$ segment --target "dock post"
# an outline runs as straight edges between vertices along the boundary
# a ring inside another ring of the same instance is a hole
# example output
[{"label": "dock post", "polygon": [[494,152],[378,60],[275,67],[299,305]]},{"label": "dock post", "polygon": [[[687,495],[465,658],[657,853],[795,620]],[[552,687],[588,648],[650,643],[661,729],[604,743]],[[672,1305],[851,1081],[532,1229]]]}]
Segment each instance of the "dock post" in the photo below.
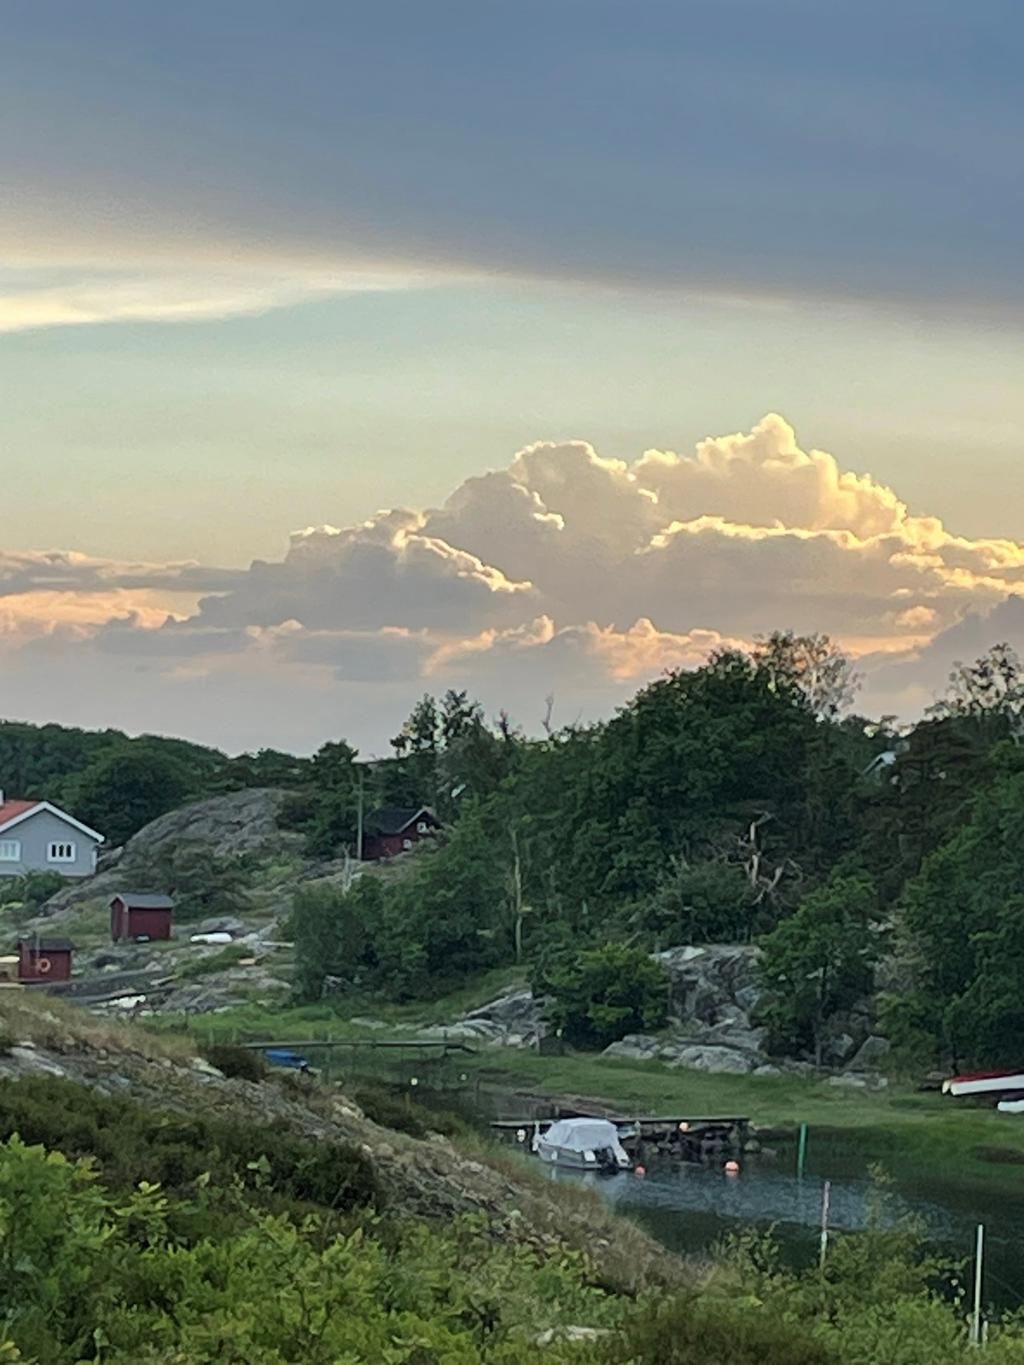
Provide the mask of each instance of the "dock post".
[{"label": "dock post", "polygon": [[797,1164],[797,1175],[799,1179],[803,1178],[805,1166],[807,1139],[807,1125],[805,1122],[800,1124],[798,1141]]},{"label": "dock post", "polygon": [[972,1346],[980,1347],[983,1342],[983,1327],[981,1309],[984,1240],[984,1225],[980,1224],[977,1226],[976,1239],[974,1290],[973,1310],[972,1312],[969,1341]]}]

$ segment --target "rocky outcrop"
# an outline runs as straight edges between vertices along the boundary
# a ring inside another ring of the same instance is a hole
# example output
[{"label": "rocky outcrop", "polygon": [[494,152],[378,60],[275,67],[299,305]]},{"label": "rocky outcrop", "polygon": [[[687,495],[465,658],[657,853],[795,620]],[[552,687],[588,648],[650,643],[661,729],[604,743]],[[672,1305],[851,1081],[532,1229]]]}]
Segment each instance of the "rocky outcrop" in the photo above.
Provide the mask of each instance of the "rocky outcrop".
[{"label": "rocky outcrop", "polygon": [[758,975],[760,949],[753,945],[710,944],[673,947],[653,955],[666,970],[670,981],[669,1016],[682,1022],[709,1025],[728,1023],[749,1027],[749,1016],[763,994]]},{"label": "rocky outcrop", "polygon": [[43,906],[43,913],[52,918],[94,899],[108,899],[121,890],[144,890],[148,888],[133,883],[147,880],[154,864],[164,853],[182,845],[200,848],[217,858],[255,853],[267,857],[302,849],[302,836],[280,830],[277,821],[287,793],[275,789],[253,788],[186,805],[169,812],[139,830],[122,849],[107,857],[96,875],[62,889]]},{"label": "rocky outcrop", "polygon": [[471,1011],[450,1025],[434,1026],[419,1030],[419,1037],[459,1039],[484,1045],[515,1047],[535,1047],[547,1033],[547,1027],[543,1018],[544,1001],[535,997],[529,987],[517,985],[491,1001]]}]

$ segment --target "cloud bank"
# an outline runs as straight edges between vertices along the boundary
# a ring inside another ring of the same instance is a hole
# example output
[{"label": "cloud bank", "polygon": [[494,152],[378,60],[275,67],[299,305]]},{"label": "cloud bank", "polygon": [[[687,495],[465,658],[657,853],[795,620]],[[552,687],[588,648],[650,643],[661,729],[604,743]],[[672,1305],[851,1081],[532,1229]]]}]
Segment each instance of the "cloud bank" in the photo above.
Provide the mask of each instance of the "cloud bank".
[{"label": "cloud bank", "polygon": [[[197,564],[126,564],[69,553],[0,554],[0,653],[17,710],[25,714],[34,677],[72,659],[85,683],[77,703],[99,722],[117,724],[122,718],[102,701],[103,680],[116,674],[121,695],[132,675],[150,703],[131,703],[151,729],[172,715],[178,728],[227,743],[313,745],[334,732],[379,747],[423,689],[467,685],[492,708],[504,705],[529,727],[554,693],[562,720],[601,713],[664,669],[697,664],[716,646],[743,643],[774,628],[829,632],[860,658],[868,680],[864,706],[907,713],[928,704],[954,661],[1005,637],[1024,645],[1024,545],[1007,539],[958,537],[934,517],[913,513],[889,486],[844,468],[828,452],[801,449],[791,425],[770,413],[749,432],[706,439],[691,452],[648,450],[632,463],[602,455],[586,442],[538,443],[521,450],[506,468],[468,478],[437,509],[388,509],[355,526],[310,528],[294,534],[284,558],[231,571]],[[184,695],[197,710],[180,719]],[[206,679],[205,703],[195,687]]]}]

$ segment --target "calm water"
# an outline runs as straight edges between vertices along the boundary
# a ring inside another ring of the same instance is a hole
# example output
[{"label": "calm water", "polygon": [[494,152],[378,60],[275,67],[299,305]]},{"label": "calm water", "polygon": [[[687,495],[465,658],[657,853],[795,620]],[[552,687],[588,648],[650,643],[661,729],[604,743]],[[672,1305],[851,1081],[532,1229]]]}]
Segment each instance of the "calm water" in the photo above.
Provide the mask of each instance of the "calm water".
[{"label": "calm water", "polygon": [[[864,1226],[877,1195],[865,1156],[852,1143],[811,1132],[806,1175],[800,1180],[795,1175],[795,1148],[782,1147],[777,1157],[749,1155],[741,1159],[741,1174],[728,1176],[720,1166],[653,1162],[643,1178],[627,1172],[604,1177],[554,1171],[551,1178],[587,1181],[618,1211],[633,1218],[671,1249],[692,1254],[707,1250],[728,1233],[746,1227],[773,1228],[787,1260],[796,1265],[810,1264],[817,1255],[824,1178],[831,1180],[829,1223],[836,1230],[853,1230]],[[931,1243],[960,1260],[972,1257],[977,1222],[986,1226],[985,1298],[997,1307],[1015,1307],[1024,1301],[1024,1195],[928,1180],[915,1171],[890,1171],[883,1215],[890,1220],[911,1213],[921,1221]]]}]

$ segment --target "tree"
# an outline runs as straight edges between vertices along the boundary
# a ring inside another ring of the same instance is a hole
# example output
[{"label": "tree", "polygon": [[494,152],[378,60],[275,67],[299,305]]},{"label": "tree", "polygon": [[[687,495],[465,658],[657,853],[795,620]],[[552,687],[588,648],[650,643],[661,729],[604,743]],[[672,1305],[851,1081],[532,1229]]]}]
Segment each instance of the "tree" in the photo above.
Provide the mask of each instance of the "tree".
[{"label": "tree", "polygon": [[913,980],[912,1001],[914,1022],[930,1036],[936,1047],[959,1064],[1016,1064],[1024,1038],[1024,1022],[1018,1018],[1013,1001],[1024,965],[1024,761],[1018,748],[1007,744],[994,755],[997,778],[977,796],[968,814],[943,845],[926,858],[919,874],[908,883],[901,904],[901,956]]},{"label": "tree", "polygon": [[985,727],[991,740],[1006,735],[1018,743],[1024,735],[1024,668],[1017,652],[1006,642],[994,645],[971,665],[956,663],[950,675],[945,698],[930,709],[930,714],[940,717],[966,717]]},{"label": "tree", "polygon": [[815,715],[821,719],[834,720],[851,704],[859,686],[859,679],[845,653],[824,634],[799,636],[790,631],[776,631],[767,637],[758,637],[751,654],[755,668],[767,675],[773,687],[781,686],[800,694]]},{"label": "tree", "polygon": [[761,941],[763,978],[774,996],[766,1014],[777,1039],[788,1046],[810,1044],[820,1066],[826,1025],[832,1013],[847,1007],[872,988],[873,970],[881,950],[875,887],[866,873],[839,871],[823,886],[807,895],[796,911]]},{"label": "tree", "polygon": [[667,975],[661,965],[642,950],[615,943],[580,952],[571,963],[552,972],[548,985],[552,998],[549,1010],[550,1020],[569,1042],[580,1047],[602,1048],[632,1032],[648,1032],[663,1026],[667,1015],[669,984]]},{"label": "tree", "polygon": [[681,856],[671,859],[663,878],[650,898],[641,902],[632,922],[658,948],[684,944],[749,941],[756,916],[755,895],[741,865],[721,858],[691,863]]},{"label": "tree", "polygon": [[310,766],[314,794],[307,820],[307,836],[309,851],[316,856],[333,857],[345,846],[354,850],[358,832],[359,785],[362,778],[356,764],[357,751],[342,740],[325,743],[316,753]]},{"label": "tree", "polygon": [[379,881],[364,878],[347,891],[331,885],[301,887],[294,895],[291,925],[296,957],[295,990],[299,1001],[314,1001],[321,998],[327,976],[337,977],[351,985],[359,984],[375,964],[374,938],[379,930],[383,897]]},{"label": "tree", "polygon": [[72,813],[105,835],[110,845],[121,845],[142,827],[166,812],[201,794],[196,788],[195,776],[181,759],[170,755],[146,740],[128,742],[102,755],[91,763],[69,786],[68,797]]}]

